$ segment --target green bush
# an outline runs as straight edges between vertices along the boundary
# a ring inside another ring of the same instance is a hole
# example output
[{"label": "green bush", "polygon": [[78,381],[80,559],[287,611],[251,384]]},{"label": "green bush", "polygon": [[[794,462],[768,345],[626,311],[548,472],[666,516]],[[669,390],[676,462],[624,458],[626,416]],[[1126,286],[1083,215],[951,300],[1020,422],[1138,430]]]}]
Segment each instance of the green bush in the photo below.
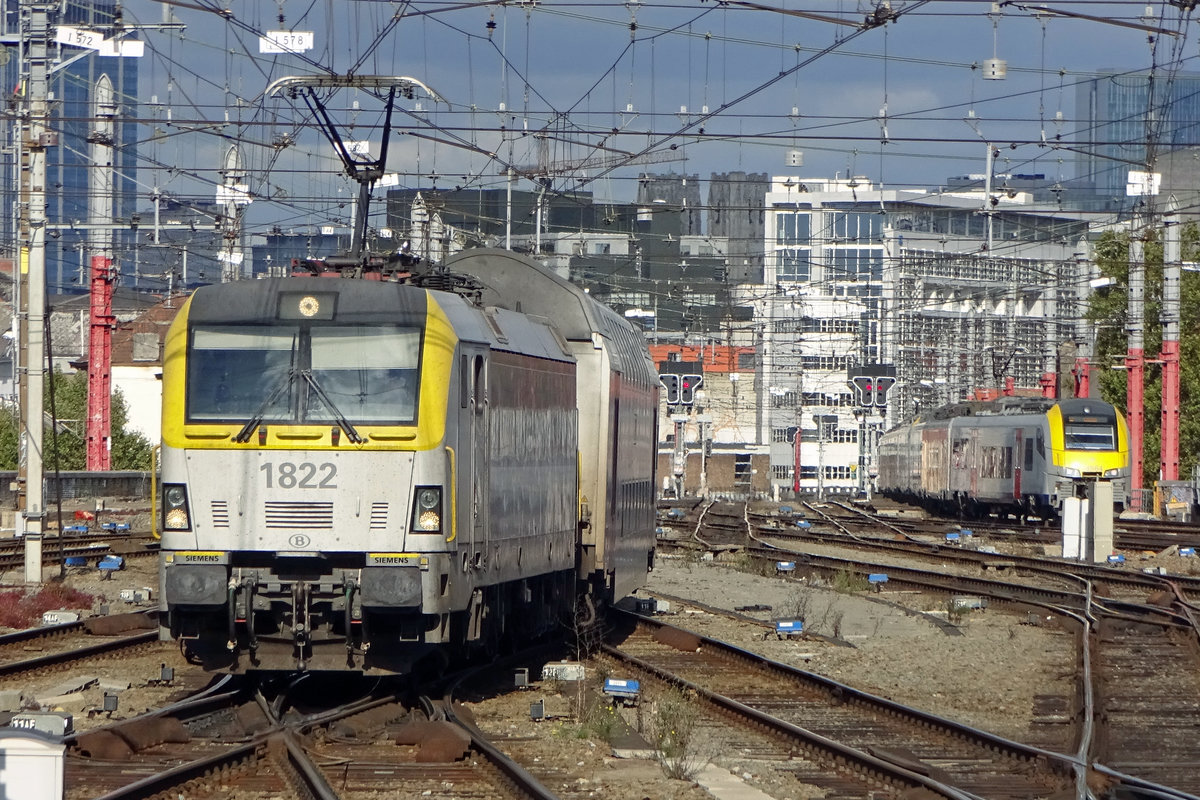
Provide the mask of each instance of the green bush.
[{"label": "green bush", "polygon": [[655,751],[666,774],[673,779],[692,780],[707,759],[699,754],[697,735],[701,714],[697,703],[693,697],[677,689],[672,689],[655,699],[648,723],[647,739]]},{"label": "green bush", "polygon": [[[48,470],[82,470],[86,468],[86,445],[83,419],[87,419],[87,372],[65,374],[55,371],[53,379],[45,381],[44,414],[51,414],[50,386],[53,382],[54,396],[53,412],[58,421],[56,430],[46,425],[43,438],[44,464]],[[150,470],[152,445],[144,436],[126,429],[128,408],[120,391],[113,388],[110,407],[111,463],[113,470]],[[20,418],[15,408],[1,408],[0,413],[0,469],[16,470],[18,463]]]},{"label": "green bush", "polygon": [[859,573],[846,570],[840,570],[835,574],[833,582],[833,589],[840,593],[848,594],[867,590],[870,588],[870,584],[866,576]]},{"label": "green bush", "polygon": [[598,698],[589,706],[585,707],[581,722],[581,738],[591,738],[607,743],[611,743],[617,735],[624,731],[626,726],[617,708],[605,698]]}]

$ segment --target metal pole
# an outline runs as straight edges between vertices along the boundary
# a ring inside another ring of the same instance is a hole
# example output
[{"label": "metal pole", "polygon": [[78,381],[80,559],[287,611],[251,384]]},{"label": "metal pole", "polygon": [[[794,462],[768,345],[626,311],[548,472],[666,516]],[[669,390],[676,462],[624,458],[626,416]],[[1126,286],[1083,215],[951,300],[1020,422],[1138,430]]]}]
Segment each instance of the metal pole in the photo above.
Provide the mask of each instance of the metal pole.
[{"label": "metal pole", "polygon": [[[238,145],[231,145],[227,151],[223,163],[223,202],[221,202],[222,218],[220,227],[223,239],[221,252],[219,257],[222,262],[222,282],[229,282],[238,280],[242,277],[241,220],[243,204],[239,203],[240,187],[245,177],[240,164],[240,151]],[[357,238],[360,228],[357,218],[353,229]],[[369,193],[369,184],[362,184],[362,190]],[[360,214],[361,210],[356,206],[355,212]],[[359,246],[356,238],[354,246]]]},{"label": "metal pole", "polygon": [[825,436],[823,415],[817,414],[813,418],[817,425],[818,455],[817,496],[818,502],[824,502],[824,452]]},{"label": "metal pole", "polygon": [[[1092,354],[1092,334],[1091,325],[1083,314],[1077,314],[1075,338],[1077,345],[1074,370],[1075,388],[1074,397],[1087,399],[1090,395],[1090,362]],[[1089,252],[1089,247],[1086,239],[1081,239],[1077,244],[1074,256],[1076,264],[1075,279],[1078,295],[1078,308],[1086,306],[1086,281],[1091,274]]]},{"label": "metal pole", "polygon": [[1131,232],[1129,250],[1129,286],[1127,312],[1128,349],[1126,358],[1127,376],[1127,403],[1130,438],[1131,472],[1131,510],[1142,511],[1144,410],[1144,314],[1145,280],[1143,215],[1140,210],[1134,216]]},{"label": "metal pole", "polygon": [[794,461],[793,480],[793,485],[794,499],[798,500],[800,495],[801,462],[802,424],[802,417],[798,417],[793,444],[793,457]]},{"label": "metal pole", "polygon": [[994,209],[992,203],[992,195],[994,160],[996,153],[990,143],[986,143],[985,174],[985,191],[983,208],[986,224],[986,241],[988,256],[992,257],[994,250]]},{"label": "metal pole", "polygon": [[1163,362],[1161,446],[1161,480],[1174,481],[1179,479],[1180,397],[1180,309],[1181,253],[1177,198],[1173,194],[1168,200],[1164,223],[1164,255],[1162,323],[1162,347],[1161,358]]},{"label": "metal pole", "polygon": [[86,468],[93,471],[106,471],[111,469],[111,375],[112,333],[115,323],[115,317],[112,312],[112,299],[115,277],[110,258],[103,256],[93,256],[90,286],[90,308],[88,358],[88,387],[86,433]]},{"label": "metal pole", "polygon": [[543,205],[545,189],[545,184],[540,181],[536,201],[537,205],[535,215],[535,246],[534,251],[536,255],[541,255],[541,246],[543,215]]},{"label": "metal pole", "polygon": [[153,242],[156,246],[160,244],[160,205],[161,195],[157,186],[153,188],[152,197],[154,204],[154,223]]},{"label": "metal pole", "polygon": [[27,110],[25,145],[29,157],[24,183],[28,191],[28,207],[24,234],[26,238],[25,257],[21,266],[21,276],[24,286],[25,313],[22,322],[26,372],[21,405],[24,493],[21,515],[24,525],[25,552],[24,577],[27,583],[42,583],[42,538],[44,513],[43,410],[45,347],[44,337],[45,305],[46,147],[55,143],[55,137],[47,128],[49,13],[54,4],[32,0],[22,0],[21,7],[28,63]]},{"label": "metal pole", "polygon": [[677,415],[673,419],[675,438],[675,446],[673,460],[673,469],[675,484],[675,494],[677,499],[683,499],[685,488],[686,460],[686,446],[684,441],[685,431],[685,418]]},{"label": "metal pole", "polygon": [[1057,298],[1058,287],[1062,282],[1061,262],[1056,262],[1054,275],[1045,289],[1044,299],[1045,309],[1045,339],[1043,345],[1043,370],[1039,380],[1042,396],[1049,399],[1058,398],[1058,349],[1060,340],[1059,329],[1059,312]]},{"label": "metal pole", "polygon": [[[65,534],[62,511],[62,489],[60,463],[61,459],[58,437],[58,419],[55,396],[54,370],[52,363],[48,372],[48,393],[51,424],[51,442],[53,455],[56,513],[58,532],[58,552],[59,564],[58,577],[61,581],[66,575]],[[45,337],[49,354],[53,352],[51,321],[52,307],[45,321]]]},{"label": "metal pole", "polygon": [[824,451],[824,440],[821,438],[820,427],[818,424],[818,461],[817,484],[817,498],[818,502],[823,502],[824,498],[824,482],[823,471],[824,461],[823,457]]},{"label": "metal pole", "polygon": [[[506,196],[505,233],[505,249],[511,251],[512,247],[511,236],[512,238],[512,189],[514,178],[514,172],[511,166],[507,167]],[[511,159],[511,147],[510,149],[510,161]]]}]

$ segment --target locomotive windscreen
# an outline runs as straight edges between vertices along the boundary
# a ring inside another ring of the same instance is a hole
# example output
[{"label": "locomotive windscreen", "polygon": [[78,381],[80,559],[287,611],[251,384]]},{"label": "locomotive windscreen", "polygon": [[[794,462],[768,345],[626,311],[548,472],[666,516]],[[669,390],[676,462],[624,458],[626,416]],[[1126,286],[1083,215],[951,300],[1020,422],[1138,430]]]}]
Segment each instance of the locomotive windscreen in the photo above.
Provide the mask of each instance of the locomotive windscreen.
[{"label": "locomotive windscreen", "polygon": [[1116,416],[1097,414],[1066,414],[1064,418],[1064,445],[1066,450],[1115,450],[1117,446]]},{"label": "locomotive windscreen", "polygon": [[335,422],[339,415],[354,423],[413,424],[416,418],[421,330],[391,325],[323,325],[310,323],[242,326],[226,325],[197,326],[192,330],[187,365],[187,418],[189,422],[241,422],[255,417],[265,422],[305,424]]}]

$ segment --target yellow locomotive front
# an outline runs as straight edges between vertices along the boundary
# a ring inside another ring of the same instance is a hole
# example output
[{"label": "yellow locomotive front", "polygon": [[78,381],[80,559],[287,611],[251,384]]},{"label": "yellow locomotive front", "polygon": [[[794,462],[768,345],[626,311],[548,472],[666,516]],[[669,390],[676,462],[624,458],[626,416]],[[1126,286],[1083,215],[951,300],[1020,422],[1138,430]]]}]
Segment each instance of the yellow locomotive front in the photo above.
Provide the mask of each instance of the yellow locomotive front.
[{"label": "yellow locomotive front", "polygon": [[1047,413],[1050,452],[1046,468],[1048,488],[1058,504],[1068,497],[1079,496],[1082,491],[1082,482],[1093,480],[1112,481],[1115,501],[1119,507],[1127,504],[1131,469],[1128,430],[1125,419],[1115,407],[1103,401],[1086,399],[1066,399],[1056,404]]},{"label": "yellow locomotive front", "polygon": [[457,339],[448,320],[426,291],[411,286],[316,278],[261,281],[202,288],[189,300],[169,332],[164,361],[162,568],[164,634],[181,640],[188,655],[208,668],[222,671],[372,668],[401,672],[417,651],[402,647],[405,642],[434,643],[450,639],[448,609],[466,607],[470,600],[451,580],[455,530],[454,448],[447,441],[448,404]]}]

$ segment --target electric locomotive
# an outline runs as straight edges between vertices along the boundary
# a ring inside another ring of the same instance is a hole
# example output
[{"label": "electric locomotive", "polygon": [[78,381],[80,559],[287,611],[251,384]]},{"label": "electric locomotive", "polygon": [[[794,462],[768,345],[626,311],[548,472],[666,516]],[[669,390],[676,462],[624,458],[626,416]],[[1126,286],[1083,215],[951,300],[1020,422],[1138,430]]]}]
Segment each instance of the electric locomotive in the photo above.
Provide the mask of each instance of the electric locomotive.
[{"label": "electric locomotive", "polygon": [[398,271],[382,279],[297,277],[203,286],[189,298],[166,336],[163,377],[161,636],[178,640],[188,658],[212,671],[343,670],[374,674],[405,673],[427,655],[446,660],[594,618],[597,608],[639,588],[653,563],[657,377],[640,332],[583,291],[524,257],[506,251],[477,249],[458,256],[424,279]]},{"label": "electric locomotive", "polygon": [[994,512],[1046,518],[1059,514],[1064,499],[1082,494],[1084,481],[1111,480],[1117,505],[1124,506],[1129,484],[1130,460],[1127,428],[1122,414],[1108,402],[1086,399],[1003,398],[999,401],[962,403],[946,406],[884,434],[879,441],[877,490],[887,496],[924,505],[944,513],[976,516]]}]

